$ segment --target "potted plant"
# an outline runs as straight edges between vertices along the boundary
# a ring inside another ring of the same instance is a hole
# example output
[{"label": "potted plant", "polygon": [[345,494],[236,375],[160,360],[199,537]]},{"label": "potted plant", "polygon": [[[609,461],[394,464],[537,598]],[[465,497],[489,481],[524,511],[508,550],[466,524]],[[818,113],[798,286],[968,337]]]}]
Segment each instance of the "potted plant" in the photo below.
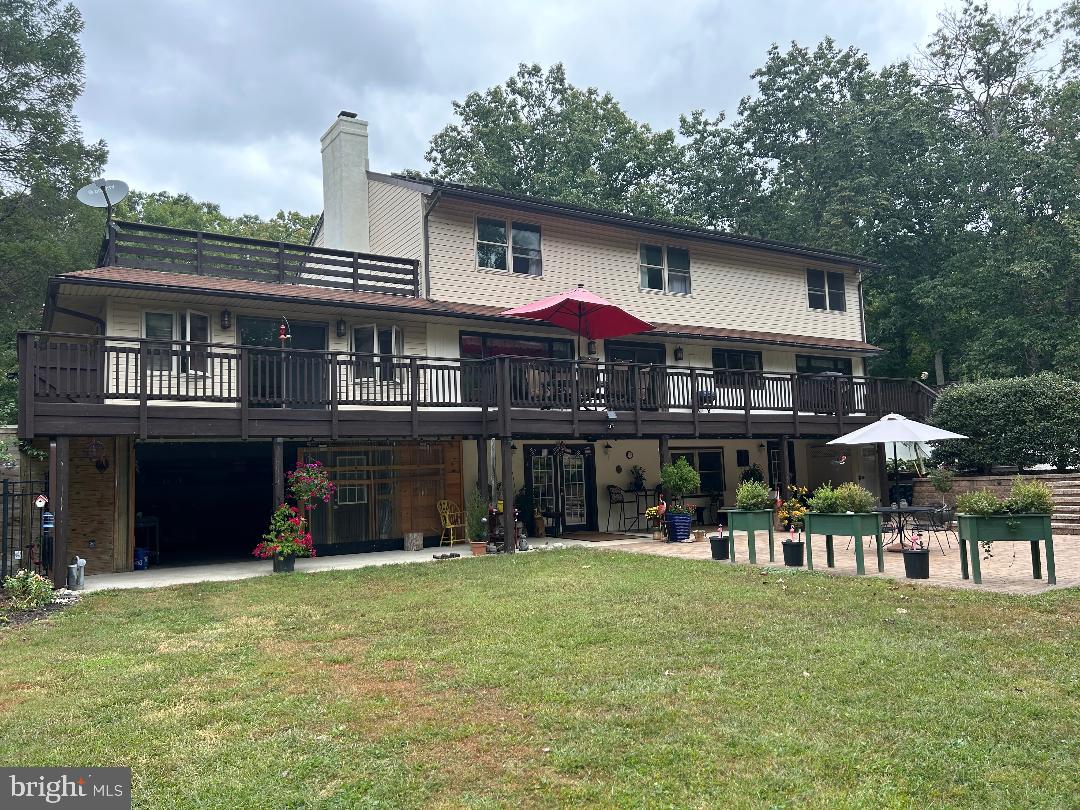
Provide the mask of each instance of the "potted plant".
[{"label": "potted plant", "polygon": [[647,508],[645,512],[645,518],[647,523],[653,527],[652,536],[653,541],[662,541],[664,538],[664,516],[666,512],[666,504],[662,499],[658,504]]},{"label": "potted plant", "polygon": [[955,477],[953,472],[944,466],[940,466],[932,470],[929,475],[929,479],[933,487],[942,497],[942,507],[946,505],[946,495],[953,490]]},{"label": "potted plant", "polygon": [[819,487],[807,501],[808,510],[803,517],[807,536],[806,555],[807,567],[813,570],[813,557],[811,539],[814,533],[826,535],[827,560],[829,567],[833,567],[833,536],[851,536],[855,541],[856,570],[860,575],[865,573],[862,538],[870,534],[876,538],[878,572],[884,572],[884,555],[880,515],[874,511],[877,501],[873,494],[858,484],[849,482],[834,488],[828,483]]},{"label": "potted plant", "polygon": [[286,503],[279,505],[272,515],[268,531],[253,552],[253,556],[262,559],[272,559],[274,572],[293,572],[296,557],[316,557],[310,530],[310,514],[318,502],[329,503],[336,489],[326,470],[319,461],[309,462],[298,462],[295,469],[286,474],[288,490],[299,506],[293,507]]},{"label": "potted plant", "polygon": [[728,560],[730,555],[730,545],[728,535],[725,533],[723,525],[719,525],[716,533],[709,536],[712,560]]},{"label": "potted plant", "polygon": [[488,539],[488,522],[489,508],[486,500],[478,488],[469,495],[466,501],[466,532],[469,538],[472,556],[480,556],[486,554]]},{"label": "potted plant", "polygon": [[760,483],[764,483],[766,479],[762,468],[756,463],[754,463],[744,469],[740,477],[740,482],[753,481]]},{"label": "potted plant", "polygon": [[901,538],[902,553],[905,570],[905,576],[910,579],[929,579],[929,546],[919,534],[913,534],[906,542]]},{"label": "potted plant", "polygon": [[734,558],[734,543],[733,534],[734,530],[746,531],[748,536],[748,553],[750,564],[756,564],[756,531],[767,531],[769,539],[770,561],[775,561],[773,495],[764,483],[753,478],[745,478],[739,485],[736,491],[736,509],[729,511],[728,538],[732,556]]},{"label": "potted plant", "polygon": [[638,465],[631,466],[630,473],[632,478],[631,485],[631,490],[637,492],[642,492],[646,491],[646,472],[644,468]]},{"label": "potted plant", "polygon": [[284,503],[279,505],[272,515],[268,531],[253,551],[253,555],[260,559],[272,559],[274,573],[293,572],[296,557],[316,557],[310,532],[305,529],[305,520],[298,507]]},{"label": "potted plant", "polygon": [[979,543],[988,555],[993,541],[1028,541],[1031,546],[1033,574],[1035,578],[1041,578],[1040,540],[1046,544],[1047,584],[1056,584],[1056,578],[1051,520],[1054,505],[1051,490],[1042,481],[1026,481],[1017,475],[1008,499],[1002,500],[989,490],[981,490],[961,494],[957,499],[957,518],[961,551],[962,578],[968,578],[968,566],[970,557],[971,574],[976,584],[981,583],[981,567],[978,550]]},{"label": "potted plant", "polygon": [[806,487],[794,486],[790,490],[788,499],[782,503],[777,511],[777,518],[780,522],[781,527],[789,531],[790,537],[782,542],[782,548],[784,564],[791,567],[801,567],[804,561],[805,545],[802,539],[802,531],[804,524],[804,518],[808,510],[807,501],[809,493]]},{"label": "potted plant", "polygon": [[693,510],[682,502],[685,496],[700,490],[700,476],[690,465],[685,457],[680,457],[675,463],[666,465],[661,469],[661,480],[664,490],[672,497],[672,503],[668,505],[665,515],[667,524],[669,542],[685,542],[689,539],[692,522]]}]

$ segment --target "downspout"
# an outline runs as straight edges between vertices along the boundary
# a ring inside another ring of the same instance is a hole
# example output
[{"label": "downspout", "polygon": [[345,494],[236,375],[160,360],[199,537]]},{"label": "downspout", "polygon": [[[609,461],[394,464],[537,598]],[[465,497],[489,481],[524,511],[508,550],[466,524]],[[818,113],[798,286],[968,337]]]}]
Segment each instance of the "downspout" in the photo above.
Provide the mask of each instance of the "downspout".
[{"label": "downspout", "polygon": [[[865,312],[865,307],[863,291],[863,268],[856,269],[857,291],[859,305],[860,325],[860,334],[863,343],[867,343]],[[863,356],[863,377],[867,376],[867,357]]]},{"label": "downspout", "polygon": [[106,335],[107,325],[105,320],[96,316],[58,306],[56,300],[58,290],[54,280],[50,280],[49,289],[43,316],[42,331],[51,331],[54,315],[58,313],[72,317],[87,320],[93,323],[98,327],[100,335]]},{"label": "downspout", "polygon": [[430,299],[431,290],[430,285],[429,250],[429,216],[440,200],[442,195],[441,189],[435,189],[428,203],[424,207],[422,219],[422,230],[424,265],[424,298]]}]

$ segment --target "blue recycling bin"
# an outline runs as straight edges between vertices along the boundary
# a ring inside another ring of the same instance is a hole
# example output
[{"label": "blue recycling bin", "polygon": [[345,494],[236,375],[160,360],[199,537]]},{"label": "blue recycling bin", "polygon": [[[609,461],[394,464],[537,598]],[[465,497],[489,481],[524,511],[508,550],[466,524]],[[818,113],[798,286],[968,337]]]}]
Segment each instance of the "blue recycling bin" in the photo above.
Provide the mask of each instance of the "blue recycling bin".
[{"label": "blue recycling bin", "polygon": [[136,547],[134,551],[134,570],[146,570],[149,565],[149,549],[141,548]]}]

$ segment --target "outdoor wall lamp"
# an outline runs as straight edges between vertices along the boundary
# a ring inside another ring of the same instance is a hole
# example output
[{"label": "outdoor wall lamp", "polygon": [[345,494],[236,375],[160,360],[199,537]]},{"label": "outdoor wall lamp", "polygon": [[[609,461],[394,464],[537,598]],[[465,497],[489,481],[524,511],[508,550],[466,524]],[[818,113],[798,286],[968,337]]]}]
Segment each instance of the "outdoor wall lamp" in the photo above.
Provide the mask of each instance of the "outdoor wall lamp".
[{"label": "outdoor wall lamp", "polygon": [[613,447],[612,443],[609,441],[604,444],[603,449],[605,455],[609,455]]},{"label": "outdoor wall lamp", "polygon": [[587,353],[589,356],[593,356],[597,355],[597,342],[594,340],[589,340],[586,345]]},{"label": "outdoor wall lamp", "polygon": [[674,353],[674,359],[681,362],[684,358],[684,350],[682,346],[675,346]]},{"label": "outdoor wall lamp", "polygon": [[338,319],[336,323],[336,333],[337,337],[342,338],[346,337],[347,331],[347,325],[345,319]]},{"label": "outdoor wall lamp", "polygon": [[516,453],[518,449],[518,446],[513,441],[510,446],[510,448],[512,453]]},{"label": "outdoor wall lamp", "polygon": [[229,330],[232,325],[232,317],[231,312],[227,309],[223,309],[220,314],[220,326],[222,330]]}]

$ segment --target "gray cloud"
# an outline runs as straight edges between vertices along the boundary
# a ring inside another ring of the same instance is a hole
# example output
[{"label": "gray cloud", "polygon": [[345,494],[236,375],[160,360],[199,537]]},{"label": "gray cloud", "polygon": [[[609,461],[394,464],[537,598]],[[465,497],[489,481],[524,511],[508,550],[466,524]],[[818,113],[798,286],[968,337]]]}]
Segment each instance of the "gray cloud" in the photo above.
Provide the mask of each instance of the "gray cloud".
[{"label": "gray cloud", "polygon": [[[565,62],[571,82],[612,91],[631,115],[658,128],[675,127],[679,113],[696,108],[733,113],[740,98],[753,90],[749,74],[760,65],[771,42],[813,44],[830,34],[842,45],[858,45],[879,65],[911,54],[934,28],[939,2],[859,2],[852,0],[745,2],[676,2],[525,0],[497,2],[395,2],[210,0],[77,0],[85,18],[86,90],[77,107],[87,137],[105,139],[111,148],[108,172],[140,189],[180,191],[221,203],[226,212],[271,214],[283,207],[309,212],[321,210],[319,137],[339,109],[352,109],[370,121],[372,168],[383,171],[425,167],[423,156],[429,137],[451,120],[451,100],[505,80],[520,62]],[[1013,8],[1012,0],[998,0],[1003,9]]]}]

